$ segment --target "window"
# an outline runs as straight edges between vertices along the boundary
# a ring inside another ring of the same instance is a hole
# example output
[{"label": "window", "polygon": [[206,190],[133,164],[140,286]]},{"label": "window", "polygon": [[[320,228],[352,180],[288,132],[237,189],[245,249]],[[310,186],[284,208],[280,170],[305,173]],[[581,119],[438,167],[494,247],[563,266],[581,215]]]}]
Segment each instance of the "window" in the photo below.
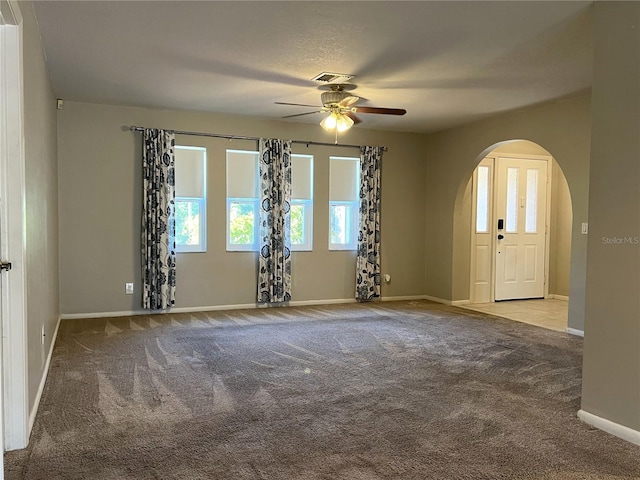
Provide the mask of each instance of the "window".
[{"label": "window", "polygon": [[[257,251],[259,243],[259,152],[251,151],[227,150],[227,251]],[[290,234],[292,250],[312,250],[313,199],[313,155],[292,155],[292,185]]]},{"label": "window", "polygon": [[257,251],[259,234],[258,187],[259,168],[258,163],[258,152],[252,151],[226,150],[227,184],[227,224],[226,246],[228,251]]},{"label": "window", "polygon": [[359,187],[360,159],[349,157],[330,157],[330,190],[329,213],[329,250],[355,250],[357,246],[357,239],[359,220]]},{"label": "window", "polygon": [[291,237],[291,248],[295,251],[312,251],[313,223],[313,156],[293,154],[292,157],[292,183],[291,206],[291,223],[290,227]]},{"label": "window", "polygon": [[176,146],[175,151],[175,208],[176,252],[206,252],[206,149],[201,147]]}]

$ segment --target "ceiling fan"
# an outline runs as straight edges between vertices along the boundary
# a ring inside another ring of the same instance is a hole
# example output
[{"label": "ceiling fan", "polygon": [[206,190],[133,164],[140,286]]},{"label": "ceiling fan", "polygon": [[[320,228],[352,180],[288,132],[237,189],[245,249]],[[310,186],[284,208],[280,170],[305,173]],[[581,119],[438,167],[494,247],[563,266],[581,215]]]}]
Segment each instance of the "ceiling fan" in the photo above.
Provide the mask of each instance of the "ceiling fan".
[{"label": "ceiling fan", "polygon": [[321,95],[322,106],[303,104],[280,102],[274,102],[279,105],[285,105],[317,108],[317,110],[303,113],[283,116],[282,118],[289,118],[320,113],[330,113],[319,124],[326,130],[335,130],[336,134],[350,128],[355,124],[362,123],[355,113],[372,114],[401,115],[407,114],[405,109],[362,106],[354,106],[361,98],[350,93],[357,85],[342,83],[336,83],[319,86],[319,90],[325,90]]}]

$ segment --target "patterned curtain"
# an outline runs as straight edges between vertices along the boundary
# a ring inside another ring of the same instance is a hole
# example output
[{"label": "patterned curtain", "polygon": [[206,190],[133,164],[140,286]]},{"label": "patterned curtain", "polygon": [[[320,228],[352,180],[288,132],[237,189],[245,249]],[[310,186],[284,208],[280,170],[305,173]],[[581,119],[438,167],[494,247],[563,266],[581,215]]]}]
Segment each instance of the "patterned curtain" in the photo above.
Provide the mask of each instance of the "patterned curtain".
[{"label": "patterned curtain", "polygon": [[360,162],[361,166],[360,185],[360,215],[356,269],[356,300],[365,301],[380,296],[380,179],[382,147],[362,146],[361,151]]},{"label": "patterned curtain", "polygon": [[175,158],[174,154],[175,136],[173,132],[155,129],[144,129],[143,163],[143,186],[144,192],[142,226],[142,256],[144,289],[143,294],[143,308],[157,310],[169,308],[175,304],[176,258],[175,251],[174,186],[175,182],[174,171]]},{"label": "patterned curtain", "polygon": [[275,139],[260,139],[260,244],[257,301],[261,303],[270,303],[285,302],[291,300],[291,251],[290,232],[291,170],[291,141],[287,141]]}]

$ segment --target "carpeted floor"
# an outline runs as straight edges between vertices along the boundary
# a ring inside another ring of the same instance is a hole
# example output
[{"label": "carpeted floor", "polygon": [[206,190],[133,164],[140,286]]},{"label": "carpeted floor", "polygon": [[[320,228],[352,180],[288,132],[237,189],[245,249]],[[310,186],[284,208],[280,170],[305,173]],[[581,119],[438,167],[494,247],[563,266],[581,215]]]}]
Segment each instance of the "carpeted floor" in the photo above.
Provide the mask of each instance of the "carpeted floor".
[{"label": "carpeted floor", "polygon": [[582,339],[561,333],[441,305],[420,301],[200,313],[108,319],[63,321],[28,450],[5,454],[7,480],[70,479],[116,480],[175,479],[265,480],[494,479],[640,479],[640,448],[581,423],[575,416],[580,404]]}]

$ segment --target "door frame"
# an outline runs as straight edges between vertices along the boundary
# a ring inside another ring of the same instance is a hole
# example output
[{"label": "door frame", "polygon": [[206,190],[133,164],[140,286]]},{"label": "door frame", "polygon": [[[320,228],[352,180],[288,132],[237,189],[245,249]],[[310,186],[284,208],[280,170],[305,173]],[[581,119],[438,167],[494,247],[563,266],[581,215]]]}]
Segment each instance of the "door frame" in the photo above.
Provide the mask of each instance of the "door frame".
[{"label": "door frame", "polygon": [[[491,213],[491,241],[490,246],[491,250],[490,295],[489,302],[495,302],[495,279],[496,259],[495,238],[497,234],[497,226],[495,221],[497,213],[497,202],[495,192],[495,184],[498,158],[508,158],[530,160],[541,160],[547,162],[547,169],[545,227],[545,251],[544,274],[544,299],[549,297],[550,232],[551,202],[553,167],[553,157],[549,155],[540,155],[505,153],[495,153],[489,152],[481,161],[492,159],[491,178],[491,205],[490,209]],[[471,176],[471,209],[470,254],[469,303],[478,303],[475,291],[476,251],[476,238],[475,227],[476,205],[477,199],[473,179],[477,169],[477,165]]]},{"label": "door frame", "polygon": [[2,437],[4,441],[3,450],[10,450],[27,447],[29,436],[27,333],[25,218],[25,146],[24,123],[23,60],[23,18],[16,0],[0,0],[0,191],[4,195],[0,200],[0,220],[2,227],[0,234],[0,257],[12,263],[11,272],[1,274],[3,283],[1,302],[2,324],[2,351],[0,357],[1,393]]}]

